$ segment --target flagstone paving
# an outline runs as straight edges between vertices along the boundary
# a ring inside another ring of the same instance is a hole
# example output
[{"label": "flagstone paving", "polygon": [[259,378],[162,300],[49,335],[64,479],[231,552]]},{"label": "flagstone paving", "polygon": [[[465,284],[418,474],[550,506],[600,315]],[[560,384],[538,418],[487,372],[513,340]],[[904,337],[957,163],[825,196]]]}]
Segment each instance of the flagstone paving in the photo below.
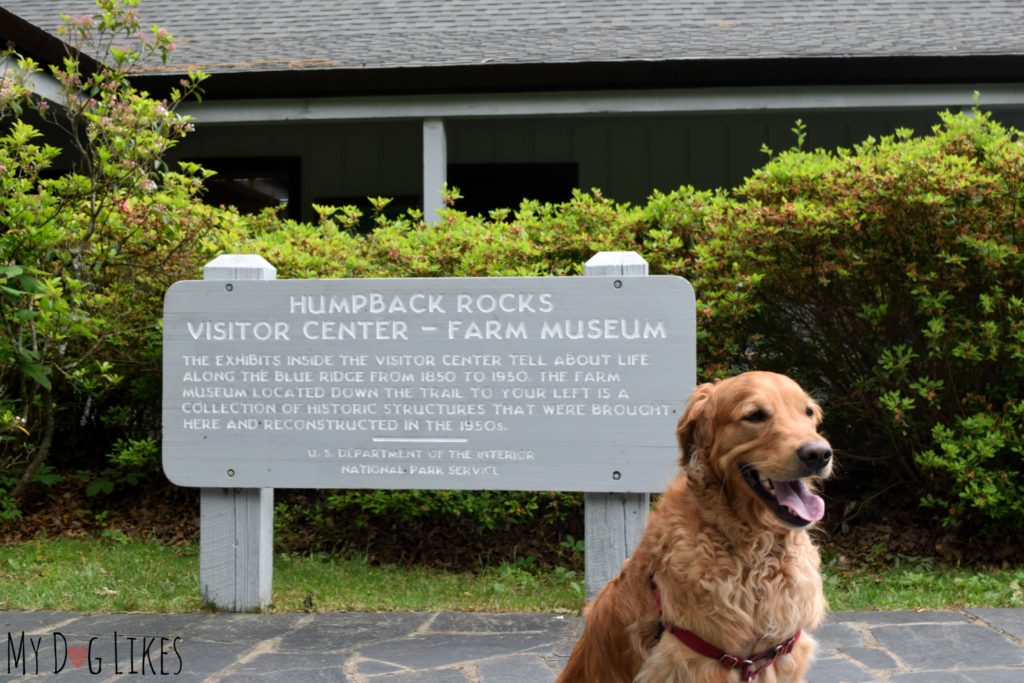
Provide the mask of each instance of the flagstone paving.
[{"label": "flagstone paving", "polygon": [[[224,682],[261,681],[295,683],[310,681],[366,683],[551,683],[562,668],[582,625],[579,616],[544,614],[415,613],[214,614],[95,614],[0,611],[0,637],[6,632],[6,657],[0,657],[0,681],[29,679],[67,681],[117,681],[155,675],[166,680]],[[1024,609],[974,609],[961,611],[843,612],[833,614],[815,634],[819,642],[818,658],[807,679],[812,683],[1021,683],[1024,679]]]}]

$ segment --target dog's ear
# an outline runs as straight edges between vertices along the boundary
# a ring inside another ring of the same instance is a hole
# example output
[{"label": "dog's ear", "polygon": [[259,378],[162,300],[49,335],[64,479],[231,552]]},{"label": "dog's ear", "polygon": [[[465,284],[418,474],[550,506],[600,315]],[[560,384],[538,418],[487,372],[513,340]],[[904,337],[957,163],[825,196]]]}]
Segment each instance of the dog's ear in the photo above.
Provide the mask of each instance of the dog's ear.
[{"label": "dog's ear", "polygon": [[706,383],[696,387],[691,395],[687,406],[677,425],[677,438],[681,452],[680,465],[685,466],[689,464],[698,450],[706,445],[709,438],[710,421],[709,400],[714,388],[714,384]]}]

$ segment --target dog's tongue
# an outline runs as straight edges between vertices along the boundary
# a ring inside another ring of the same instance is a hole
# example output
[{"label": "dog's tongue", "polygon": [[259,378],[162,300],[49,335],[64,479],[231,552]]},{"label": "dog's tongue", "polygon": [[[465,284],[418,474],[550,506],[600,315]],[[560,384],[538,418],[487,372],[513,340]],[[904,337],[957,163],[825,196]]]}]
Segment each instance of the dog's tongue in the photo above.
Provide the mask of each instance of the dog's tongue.
[{"label": "dog's tongue", "polygon": [[823,518],[825,510],[825,505],[822,498],[810,492],[802,480],[788,481],[790,482],[771,480],[779,504],[788,507],[798,516],[811,522],[817,522]]}]

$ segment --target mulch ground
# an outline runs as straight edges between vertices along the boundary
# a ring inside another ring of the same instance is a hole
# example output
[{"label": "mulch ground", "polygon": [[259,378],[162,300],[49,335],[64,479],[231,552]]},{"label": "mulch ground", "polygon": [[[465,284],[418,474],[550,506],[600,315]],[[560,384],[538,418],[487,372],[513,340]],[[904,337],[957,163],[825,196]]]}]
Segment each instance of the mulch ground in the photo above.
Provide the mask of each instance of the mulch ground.
[{"label": "mulch ground", "polygon": [[157,541],[171,545],[186,545],[198,538],[199,516],[199,500],[198,489],[184,489],[162,482],[155,486],[146,486],[143,491],[133,490],[132,495],[85,497],[82,485],[57,485],[50,489],[35,491],[32,500],[23,507],[21,520],[0,523],[0,544],[44,538],[87,538],[99,536],[106,530],[118,530],[135,539]]}]

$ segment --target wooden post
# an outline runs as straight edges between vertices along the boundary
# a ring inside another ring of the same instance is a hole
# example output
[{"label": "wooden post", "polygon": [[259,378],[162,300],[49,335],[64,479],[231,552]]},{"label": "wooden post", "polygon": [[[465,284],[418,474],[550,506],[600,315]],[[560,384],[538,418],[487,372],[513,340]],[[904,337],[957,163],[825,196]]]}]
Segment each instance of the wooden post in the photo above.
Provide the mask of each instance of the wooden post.
[{"label": "wooden post", "polygon": [[442,188],[447,179],[447,144],[444,120],[436,118],[423,119],[422,131],[423,175],[422,181],[423,207],[423,218],[426,223],[435,223],[438,219],[438,212],[444,207]]},{"label": "wooden post", "polygon": [[[273,516],[274,488],[245,489],[201,488],[200,497],[200,588],[203,599],[217,608],[235,612],[263,610],[270,604],[272,584]],[[276,280],[276,269],[259,255],[221,255],[204,266],[204,280]]]},{"label": "wooden post", "polygon": [[[618,574],[623,564],[638,544],[647,520],[650,503],[650,493],[585,493],[584,525],[585,547],[585,589],[587,601],[595,597],[605,584]],[[620,277],[645,276],[649,274],[648,263],[636,252],[600,252],[592,257],[584,266],[584,276],[616,276]]]}]

